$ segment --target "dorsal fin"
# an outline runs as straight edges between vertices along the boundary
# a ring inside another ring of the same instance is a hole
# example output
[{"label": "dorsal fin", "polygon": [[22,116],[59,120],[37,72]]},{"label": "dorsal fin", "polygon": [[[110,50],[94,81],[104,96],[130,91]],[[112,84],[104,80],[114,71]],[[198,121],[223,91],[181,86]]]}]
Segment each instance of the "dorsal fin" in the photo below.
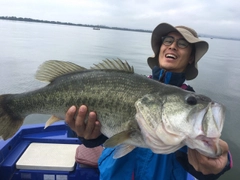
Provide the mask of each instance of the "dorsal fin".
[{"label": "dorsal fin", "polygon": [[126,61],[124,63],[123,61],[119,59],[115,60],[116,59],[111,60],[107,59],[106,60],[102,60],[104,61],[98,64],[94,64],[94,66],[90,68],[93,69],[97,69],[104,70],[108,69],[117,70],[133,73],[134,73],[134,69],[132,65],[131,67]]},{"label": "dorsal fin", "polygon": [[74,72],[86,70],[87,69],[76,64],[70,62],[55,60],[50,60],[45,62],[41,65],[40,65],[36,73],[35,77],[36,79],[41,81],[50,82],[54,80],[56,78],[62,75],[67,74]]}]

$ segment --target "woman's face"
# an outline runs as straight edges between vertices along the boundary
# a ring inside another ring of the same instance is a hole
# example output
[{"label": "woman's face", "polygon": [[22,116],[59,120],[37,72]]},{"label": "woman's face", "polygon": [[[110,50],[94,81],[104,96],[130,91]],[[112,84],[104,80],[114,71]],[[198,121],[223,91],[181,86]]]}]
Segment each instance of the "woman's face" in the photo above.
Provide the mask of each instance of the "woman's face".
[{"label": "woman's face", "polygon": [[159,63],[160,67],[168,71],[175,72],[183,72],[188,64],[194,63],[193,62],[194,58],[191,54],[192,50],[192,45],[190,44],[185,48],[179,48],[177,44],[177,40],[181,38],[183,38],[183,36],[177,32],[172,32],[168,34],[168,36],[172,36],[174,38],[174,42],[171,45],[167,46],[163,44],[162,44],[160,48],[159,59]]}]

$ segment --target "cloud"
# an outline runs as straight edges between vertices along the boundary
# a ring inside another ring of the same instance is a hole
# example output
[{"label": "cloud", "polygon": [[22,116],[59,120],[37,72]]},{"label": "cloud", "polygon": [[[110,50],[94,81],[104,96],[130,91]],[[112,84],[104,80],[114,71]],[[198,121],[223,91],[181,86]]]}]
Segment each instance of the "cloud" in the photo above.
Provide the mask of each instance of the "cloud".
[{"label": "cloud", "polygon": [[29,0],[9,0],[0,2],[0,16],[8,16],[27,17],[37,19],[57,21],[86,24],[99,25],[104,25],[112,27],[124,27],[128,28],[152,30],[161,22],[167,22],[173,25],[185,25],[194,28],[199,33],[219,35],[229,37],[236,37],[240,38],[239,32],[240,22],[240,12],[238,8],[240,6],[240,2],[235,0],[223,0],[219,1],[215,0],[190,0],[192,1],[187,0],[177,1],[179,0],[165,1],[151,0],[147,1],[143,0],[122,0],[120,1],[108,0],[34,0],[36,1]]}]

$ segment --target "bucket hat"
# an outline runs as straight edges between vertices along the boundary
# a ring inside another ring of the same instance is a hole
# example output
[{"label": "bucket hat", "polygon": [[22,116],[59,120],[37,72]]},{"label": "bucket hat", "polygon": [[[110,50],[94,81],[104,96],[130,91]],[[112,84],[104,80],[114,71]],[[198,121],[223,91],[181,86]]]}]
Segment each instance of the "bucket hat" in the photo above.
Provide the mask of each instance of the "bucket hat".
[{"label": "bucket hat", "polygon": [[154,53],[154,57],[149,57],[147,61],[151,69],[155,66],[159,66],[159,64],[158,60],[160,47],[162,44],[162,37],[166,35],[171,32],[178,32],[182,35],[184,39],[195,46],[195,56],[194,61],[192,64],[188,64],[185,71],[185,76],[187,80],[195,79],[198,74],[198,67],[197,63],[206,52],[207,52],[208,48],[208,44],[206,41],[199,39],[197,34],[196,31],[188,27],[184,26],[177,26],[175,27],[167,23],[161,23],[153,30],[152,34],[151,43],[152,49]]}]

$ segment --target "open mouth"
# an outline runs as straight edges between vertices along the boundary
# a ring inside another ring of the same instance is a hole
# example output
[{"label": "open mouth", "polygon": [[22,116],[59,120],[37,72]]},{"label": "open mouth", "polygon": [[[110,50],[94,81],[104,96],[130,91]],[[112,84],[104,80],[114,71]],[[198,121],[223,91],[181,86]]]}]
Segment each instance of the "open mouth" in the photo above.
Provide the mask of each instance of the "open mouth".
[{"label": "open mouth", "polygon": [[165,57],[167,58],[176,59],[177,57],[173,54],[166,54]]}]

